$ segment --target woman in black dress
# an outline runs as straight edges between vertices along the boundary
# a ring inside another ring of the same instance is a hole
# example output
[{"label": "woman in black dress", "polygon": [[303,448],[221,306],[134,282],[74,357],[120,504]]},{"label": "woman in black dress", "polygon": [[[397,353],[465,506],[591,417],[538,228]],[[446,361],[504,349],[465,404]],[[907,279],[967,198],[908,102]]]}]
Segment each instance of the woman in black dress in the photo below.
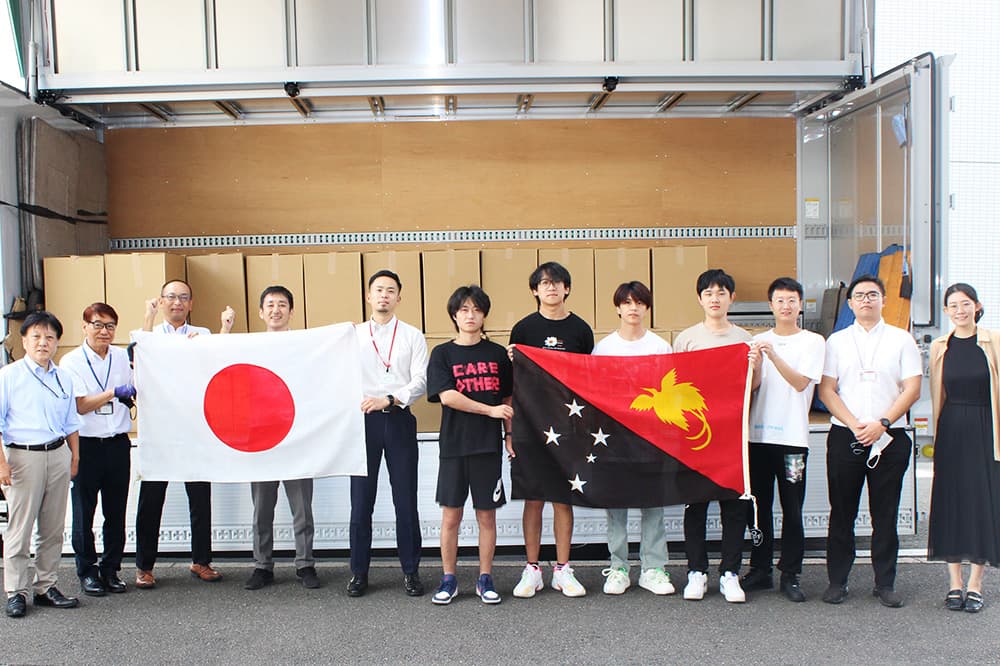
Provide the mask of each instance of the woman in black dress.
[{"label": "woman in black dress", "polygon": [[[967,284],[957,283],[945,291],[945,310],[955,327],[954,332],[933,341],[930,353],[930,380],[936,431],[934,454],[934,479],[930,504],[928,559],[947,561],[950,581],[945,603],[947,609],[977,612],[983,608],[982,582],[985,565],[1000,566],[1000,439],[997,432],[998,361],[1000,357],[1000,332],[976,327],[984,311],[975,290]],[[967,587],[963,583],[962,563],[967,561],[971,564]]]}]

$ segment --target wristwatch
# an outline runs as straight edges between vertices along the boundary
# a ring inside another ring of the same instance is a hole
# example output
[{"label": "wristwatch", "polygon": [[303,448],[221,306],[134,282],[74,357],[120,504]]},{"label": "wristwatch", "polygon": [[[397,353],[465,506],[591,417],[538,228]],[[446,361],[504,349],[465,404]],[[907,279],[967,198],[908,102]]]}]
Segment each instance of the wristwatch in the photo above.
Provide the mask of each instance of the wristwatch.
[{"label": "wristwatch", "polygon": [[889,419],[883,417],[879,419],[880,424],[887,430],[891,427],[892,423]]},{"label": "wristwatch", "polygon": [[391,409],[395,404],[395,399],[393,395],[389,393],[386,397],[389,402],[387,409]]}]

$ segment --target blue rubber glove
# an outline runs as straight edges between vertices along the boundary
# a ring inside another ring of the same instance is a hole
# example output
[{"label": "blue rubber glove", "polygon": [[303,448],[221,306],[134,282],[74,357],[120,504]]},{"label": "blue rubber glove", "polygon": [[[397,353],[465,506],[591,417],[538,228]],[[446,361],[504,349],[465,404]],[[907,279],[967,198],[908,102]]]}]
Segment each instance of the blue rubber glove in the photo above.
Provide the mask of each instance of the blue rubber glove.
[{"label": "blue rubber glove", "polygon": [[114,392],[114,396],[121,401],[135,397],[136,393],[135,387],[130,384],[126,384],[115,387]]}]

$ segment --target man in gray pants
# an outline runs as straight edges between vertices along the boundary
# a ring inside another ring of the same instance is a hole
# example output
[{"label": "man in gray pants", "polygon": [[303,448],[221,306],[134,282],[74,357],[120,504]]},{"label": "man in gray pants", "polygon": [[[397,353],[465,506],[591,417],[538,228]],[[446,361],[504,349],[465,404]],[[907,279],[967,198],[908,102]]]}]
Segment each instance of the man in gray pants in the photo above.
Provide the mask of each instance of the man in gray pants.
[{"label": "man in gray pants", "polygon": [[[273,523],[279,483],[284,485],[285,492],[293,517],[296,574],[304,587],[311,589],[320,587],[313,556],[314,521],[312,511],[313,479],[307,478],[291,480],[256,482],[251,483],[254,525],[253,549],[255,569],[243,587],[248,590],[256,590],[273,583]],[[264,322],[268,332],[280,332],[290,330],[289,324],[294,305],[292,292],[282,286],[269,286],[261,293],[259,316]]]}]

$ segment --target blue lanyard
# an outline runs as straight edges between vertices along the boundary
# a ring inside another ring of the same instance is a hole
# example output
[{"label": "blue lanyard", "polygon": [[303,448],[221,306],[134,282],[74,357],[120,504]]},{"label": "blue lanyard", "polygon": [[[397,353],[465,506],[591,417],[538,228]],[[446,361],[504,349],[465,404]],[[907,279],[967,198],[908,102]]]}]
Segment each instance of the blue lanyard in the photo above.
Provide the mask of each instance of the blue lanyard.
[{"label": "blue lanyard", "polygon": [[[84,351],[85,360],[95,380],[102,391],[107,390],[108,381],[109,381],[112,362],[112,357],[108,349],[108,365],[106,377],[104,383],[101,383],[89,359],[89,355]],[[58,382],[58,375],[57,380]]]},{"label": "blue lanyard", "polygon": [[68,399],[69,396],[66,393],[64,388],[59,380],[58,371],[54,371],[53,373],[62,395],[57,394],[45,381],[32,371],[26,363],[24,366],[27,372],[47,390],[58,399]]}]

